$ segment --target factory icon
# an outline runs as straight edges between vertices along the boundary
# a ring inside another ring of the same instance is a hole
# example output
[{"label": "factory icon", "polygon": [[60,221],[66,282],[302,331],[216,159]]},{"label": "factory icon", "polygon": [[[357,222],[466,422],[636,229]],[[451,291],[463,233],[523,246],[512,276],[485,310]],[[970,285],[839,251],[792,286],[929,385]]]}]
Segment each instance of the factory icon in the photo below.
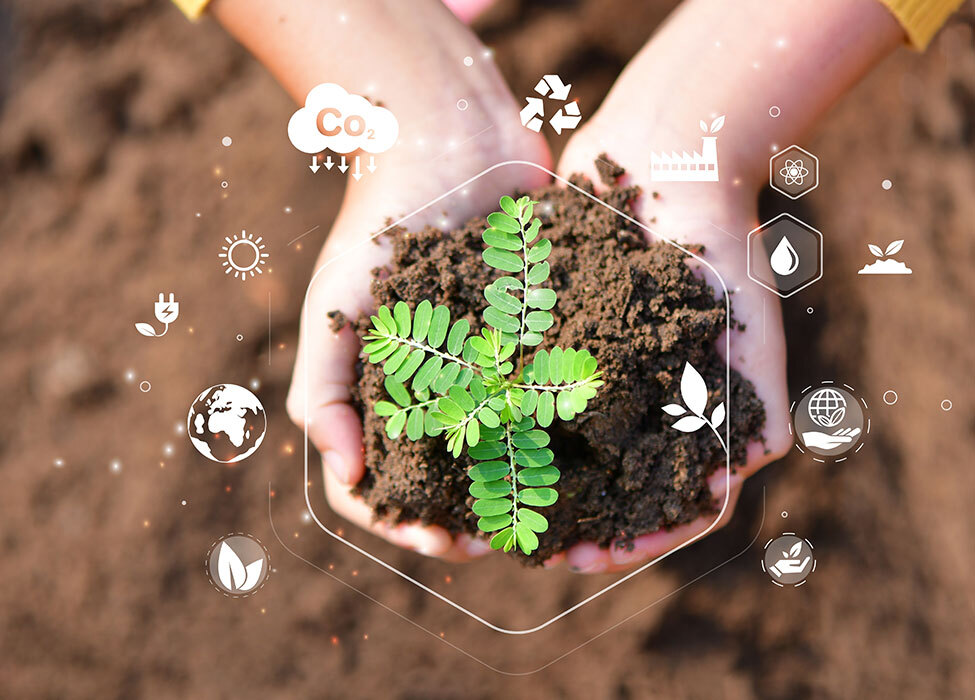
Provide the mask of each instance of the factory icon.
[{"label": "factory icon", "polygon": [[716,142],[717,138],[715,134],[723,127],[725,117],[721,115],[714,119],[709,126],[702,120],[700,125],[703,132],[701,152],[694,151],[693,154],[672,152],[659,154],[655,152],[651,152],[651,180],[662,182],[717,182],[719,177]]}]

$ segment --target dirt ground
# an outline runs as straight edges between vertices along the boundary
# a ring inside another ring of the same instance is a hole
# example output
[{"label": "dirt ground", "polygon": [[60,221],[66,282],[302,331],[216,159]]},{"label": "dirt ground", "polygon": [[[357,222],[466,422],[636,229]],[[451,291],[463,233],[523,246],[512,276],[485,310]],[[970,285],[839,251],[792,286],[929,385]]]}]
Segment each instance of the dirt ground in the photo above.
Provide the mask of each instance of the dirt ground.
[{"label": "dirt ground", "polygon": [[[329,537],[302,518],[302,437],[284,415],[301,297],[341,196],[339,175],[309,177],[282,128],[294,107],[268,74],[210,21],[192,27],[165,1],[18,0],[0,4],[0,323],[0,407],[8,419],[0,432],[0,696],[7,698],[273,697],[394,698],[590,697],[597,698],[975,698],[975,613],[972,497],[975,493],[972,326],[975,290],[975,59],[972,6],[967,6],[923,56],[903,50],[886,61],[837,108],[805,145],[820,157],[820,188],[789,209],[825,233],[825,277],[785,304],[792,393],[829,377],[854,385],[871,406],[872,429],[865,448],[850,462],[824,467],[795,452],[750,479],[730,527],[661,563],[540,634],[514,638],[489,631]],[[524,4],[510,1],[477,26],[519,96],[546,72],[570,76],[584,114],[592,114],[616,74],[674,4],[611,0]],[[350,531],[349,535],[412,575],[511,624],[522,617],[542,620],[616,579],[534,571],[492,560],[461,568],[425,560]],[[201,458],[178,429],[194,396],[211,384],[255,382],[270,422],[262,450],[240,467],[228,470]],[[231,600],[216,593],[203,572],[203,557],[217,536],[250,531],[270,549],[273,570],[267,585],[253,598]],[[801,533],[815,544],[818,568],[801,589],[776,589],[760,570],[761,546],[785,529]],[[216,257],[224,237],[245,228],[266,237],[270,272],[243,285],[226,280]],[[912,277],[863,279],[854,272],[871,259],[865,245],[902,239]],[[162,340],[140,338],[132,324],[152,320],[152,300],[165,288],[182,300],[181,316]]]}]

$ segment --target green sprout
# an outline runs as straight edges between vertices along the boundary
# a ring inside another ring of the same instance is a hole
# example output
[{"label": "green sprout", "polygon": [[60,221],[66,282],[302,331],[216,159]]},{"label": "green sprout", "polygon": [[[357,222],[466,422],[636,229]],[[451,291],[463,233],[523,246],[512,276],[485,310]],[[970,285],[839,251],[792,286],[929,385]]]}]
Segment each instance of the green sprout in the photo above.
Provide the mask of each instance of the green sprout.
[{"label": "green sprout", "polygon": [[482,257],[491,268],[520,275],[499,277],[483,290],[488,305],[481,315],[487,327],[472,336],[466,318],[451,323],[448,308],[421,300],[413,312],[405,301],[379,308],[365,337],[364,351],[370,363],[383,363],[384,385],[392,401],[378,401],[374,407],[377,414],[387,418],[386,434],[396,440],[404,431],[410,440],[444,435],[448,452],[458,458],[466,445],[469,457],[476,462],[468,471],[479,530],[493,534],[490,547],[508,552],[517,546],[528,556],[539,546],[537,534],[547,531],[549,521],[534,509],[553,505],[559,496],[554,487],[561,473],[553,464],[554,454],[548,447],[551,437],[544,431],[557,416],[567,422],[583,411],[602,385],[596,359],[587,351],[561,347],[536,351],[528,364],[524,363],[524,348],[538,346],[555,320],[550,312],[558,297],[553,289],[539,287],[549,278],[551,241],[538,237],[542,221],[532,217],[535,201],[504,196],[500,200],[501,210],[488,215]]}]

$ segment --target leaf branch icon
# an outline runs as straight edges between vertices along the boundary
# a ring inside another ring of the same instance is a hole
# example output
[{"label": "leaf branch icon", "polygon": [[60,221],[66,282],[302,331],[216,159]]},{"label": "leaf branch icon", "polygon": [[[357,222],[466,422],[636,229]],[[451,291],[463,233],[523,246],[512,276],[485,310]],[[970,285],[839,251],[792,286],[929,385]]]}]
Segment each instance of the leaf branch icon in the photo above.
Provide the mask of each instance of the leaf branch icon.
[{"label": "leaf branch icon", "polygon": [[681,380],[681,394],[686,407],[679,404],[670,404],[663,406],[662,410],[669,415],[680,418],[671,427],[679,431],[687,433],[695,432],[706,424],[716,436],[721,446],[727,454],[729,450],[716,428],[725,421],[726,413],[724,401],[715,407],[709,419],[704,416],[707,407],[708,391],[706,384],[702,376],[689,362],[685,362],[684,368]]}]

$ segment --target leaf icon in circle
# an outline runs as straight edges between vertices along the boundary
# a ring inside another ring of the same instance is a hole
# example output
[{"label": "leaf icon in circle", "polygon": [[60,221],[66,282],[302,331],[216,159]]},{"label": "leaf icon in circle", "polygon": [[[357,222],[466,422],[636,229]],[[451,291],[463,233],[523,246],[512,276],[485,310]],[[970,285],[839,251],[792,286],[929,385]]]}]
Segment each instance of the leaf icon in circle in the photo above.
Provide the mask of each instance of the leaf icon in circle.
[{"label": "leaf icon in circle", "polygon": [[802,544],[801,542],[796,542],[790,549],[789,554],[791,558],[797,558],[801,550]]},{"label": "leaf icon in circle", "polygon": [[228,590],[235,592],[246,592],[252,590],[260,582],[263,571],[264,561],[262,557],[245,566],[235,551],[224,540],[221,544],[218,554],[217,572],[220,583]]},{"label": "leaf icon in circle", "polygon": [[153,337],[156,335],[154,328],[150,324],[146,323],[136,323],[135,326],[138,332],[143,335]]},{"label": "leaf icon in circle", "polygon": [[229,590],[234,591],[239,589],[246,579],[246,572],[243,564],[239,557],[228,544],[224,541],[221,545],[218,555],[217,570],[218,568],[218,577],[222,585]]},{"label": "leaf icon in circle", "polygon": [[681,380],[681,395],[686,405],[692,413],[698,416],[702,416],[705,410],[707,402],[707,388],[703,379],[699,373],[690,363],[686,361]]},{"label": "leaf icon in circle", "polygon": [[902,247],[904,242],[903,238],[899,240],[896,240],[889,244],[884,252],[884,256],[890,256],[896,254]]}]

